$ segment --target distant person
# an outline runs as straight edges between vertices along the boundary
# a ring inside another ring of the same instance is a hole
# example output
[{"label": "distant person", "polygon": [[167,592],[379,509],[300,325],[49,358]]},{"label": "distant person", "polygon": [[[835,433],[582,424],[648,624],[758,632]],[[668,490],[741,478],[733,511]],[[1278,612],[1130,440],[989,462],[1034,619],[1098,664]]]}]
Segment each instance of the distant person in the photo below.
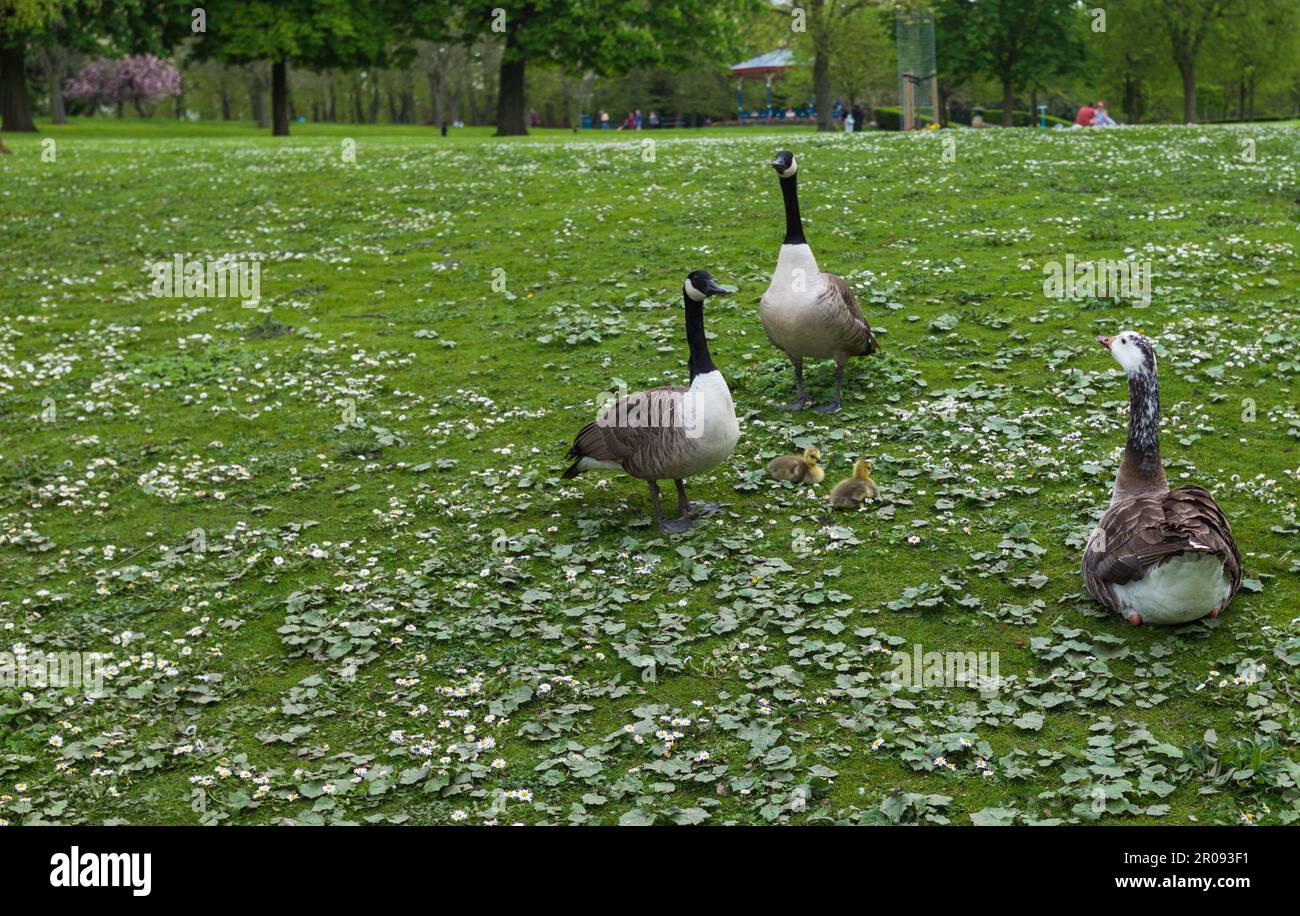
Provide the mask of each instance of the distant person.
[{"label": "distant person", "polygon": [[792,119],[796,118],[796,113],[793,108],[788,106],[785,113],[785,119]]},{"label": "distant person", "polygon": [[1074,124],[1078,127],[1093,127],[1096,114],[1096,111],[1091,102],[1087,103],[1078,110]]},{"label": "distant person", "polygon": [[529,114],[529,119],[531,127],[541,127],[541,118],[539,113],[534,109],[530,109]]},{"label": "distant person", "polygon": [[642,111],[639,108],[634,111],[635,117],[635,130],[639,131],[642,129],[643,121]]},{"label": "distant person", "polygon": [[983,129],[989,126],[984,122],[984,111],[980,107],[973,110],[970,127],[973,129]]},{"label": "distant person", "polygon": [[845,116],[843,124],[843,128],[846,133],[850,133],[854,132],[855,120],[852,113],[850,113]]},{"label": "distant person", "polygon": [[853,123],[853,132],[859,132],[863,130],[865,119],[865,112],[861,105],[854,105],[852,109]]},{"label": "distant person", "polygon": [[1105,100],[1097,100],[1093,122],[1094,126],[1105,127],[1117,126],[1117,123],[1109,115]]},{"label": "distant person", "polygon": [[652,110],[648,116],[648,124],[649,128],[654,129],[660,127],[660,120],[657,112]]},{"label": "distant person", "polygon": [[601,109],[599,112],[599,119],[600,129],[606,130],[610,130],[610,122],[608,110]]},{"label": "distant person", "polygon": [[636,130],[636,120],[633,112],[629,112],[623,122],[617,130]]}]

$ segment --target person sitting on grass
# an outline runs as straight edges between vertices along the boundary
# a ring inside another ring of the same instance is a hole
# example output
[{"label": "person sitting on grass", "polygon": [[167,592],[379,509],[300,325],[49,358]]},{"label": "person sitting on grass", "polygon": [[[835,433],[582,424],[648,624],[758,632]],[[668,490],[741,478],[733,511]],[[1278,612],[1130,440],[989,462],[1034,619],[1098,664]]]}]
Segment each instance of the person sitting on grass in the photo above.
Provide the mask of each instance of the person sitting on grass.
[{"label": "person sitting on grass", "polygon": [[1074,124],[1076,127],[1090,127],[1094,126],[1096,111],[1091,102],[1090,102],[1079,108]]},{"label": "person sitting on grass", "polygon": [[1097,100],[1093,122],[1093,126],[1106,127],[1117,126],[1117,123],[1110,117],[1104,100]]}]

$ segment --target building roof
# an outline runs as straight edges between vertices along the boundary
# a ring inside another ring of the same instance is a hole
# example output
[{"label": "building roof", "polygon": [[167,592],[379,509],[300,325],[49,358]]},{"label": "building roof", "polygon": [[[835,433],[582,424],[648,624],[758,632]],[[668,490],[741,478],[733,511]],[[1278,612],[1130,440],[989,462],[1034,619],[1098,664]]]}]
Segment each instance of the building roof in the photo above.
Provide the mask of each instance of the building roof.
[{"label": "building roof", "polygon": [[794,68],[794,52],[788,49],[778,49],[758,56],[730,67],[731,74],[736,76],[755,75],[786,70]]}]

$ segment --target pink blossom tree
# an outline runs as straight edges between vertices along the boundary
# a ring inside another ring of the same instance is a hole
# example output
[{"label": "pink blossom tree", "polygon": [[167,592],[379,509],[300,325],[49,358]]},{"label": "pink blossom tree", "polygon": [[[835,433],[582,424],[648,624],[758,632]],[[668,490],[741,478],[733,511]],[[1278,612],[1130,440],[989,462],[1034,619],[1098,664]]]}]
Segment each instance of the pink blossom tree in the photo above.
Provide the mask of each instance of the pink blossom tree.
[{"label": "pink blossom tree", "polygon": [[116,106],[120,117],[127,102],[131,103],[142,117],[148,114],[147,107],[166,97],[178,96],[181,92],[181,77],[179,71],[171,64],[152,55],[146,54],[114,59],[99,59],[88,62],[77,74],[65,84],[64,93],[69,98],[84,100],[92,110],[102,104]]}]

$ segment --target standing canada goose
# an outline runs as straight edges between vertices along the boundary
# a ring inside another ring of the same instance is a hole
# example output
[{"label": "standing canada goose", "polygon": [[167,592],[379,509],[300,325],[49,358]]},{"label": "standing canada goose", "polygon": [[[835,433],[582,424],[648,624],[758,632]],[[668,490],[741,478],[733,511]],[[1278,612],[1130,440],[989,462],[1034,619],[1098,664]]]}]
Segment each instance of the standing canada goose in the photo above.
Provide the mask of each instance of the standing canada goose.
[{"label": "standing canada goose", "polygon": [[800,482],[807,481],[815,485],[820,483],[824,478],[824,471],[820,465],[821,453],[816,447],[807,447],[801,455],[780,456],[771,460],[767,466],[768,473],[774,479],[780,481]]},{"label": "standing canada goose", "polygon": [[[658,527],[665,532],[683,532],[694,524],[694,517],[718,510],[719,503],[692,506],[686,495],[683,479],[706,471],[730,457],[739,437],[739,428],[729,387],[710,357],[703,324],[703,303],[707,296],[726,293],[707,271],[697,270],[688,275],[683,287],[686,333],[690,354],[688,366],[691,380],[689,388],[666,386],[632,394],[609,405],[579,432],[567,456],[576,460],[562,475],[565,480],[591,469],[617,469],[647,481]],[[663,517],[657,480],[672,479],[677,484],[679,518],[669,522]]]},{"label": "standing canada goose", "polygon": [[812,402],[805,392],[803,378],[804,358],[834,358],[836,365],[835,399],[814,409],[823,412],[834,412],[839,409],[845,364],[849,357],[870,354],[879,348],[852,289],[841,277],[821,272],[803,233],[797,194],[797,162],[789,151],[779,150],[772,165],[780,177],[786,215],[786,231],[775,272],[760,304],[760,318],[769,340],[787,355],[794,367],[797,397],[786,408],[794,410],[807,408]]},{"label": "standing canada goose", "polygon": [[856,509],[865,501],[879,497],[879,488],[870,476],[871,466],[867,459],[860,459],[855,463],[852,476],[840,482],[833,488],[830,498],[832,507],[838,509]]},{"label": "standing canada goose", "polygon": [[1112,499],[1085,548],[1082,569],[1085,586],[1094,598],[1132,623],[1180,624],[1205,617],[1216,618],[1229,603],[1242,582],[1241,561],[1228,521],[1210,492],[1196,485],[1169,490],[1159,450],[1159,401],[1156,360],[1150,341],[1134,331],[1125,331],[1114,337],[1097,338],[1126,371],[1130,398],[1129,430],[1126,449],[1114,486]]}]

